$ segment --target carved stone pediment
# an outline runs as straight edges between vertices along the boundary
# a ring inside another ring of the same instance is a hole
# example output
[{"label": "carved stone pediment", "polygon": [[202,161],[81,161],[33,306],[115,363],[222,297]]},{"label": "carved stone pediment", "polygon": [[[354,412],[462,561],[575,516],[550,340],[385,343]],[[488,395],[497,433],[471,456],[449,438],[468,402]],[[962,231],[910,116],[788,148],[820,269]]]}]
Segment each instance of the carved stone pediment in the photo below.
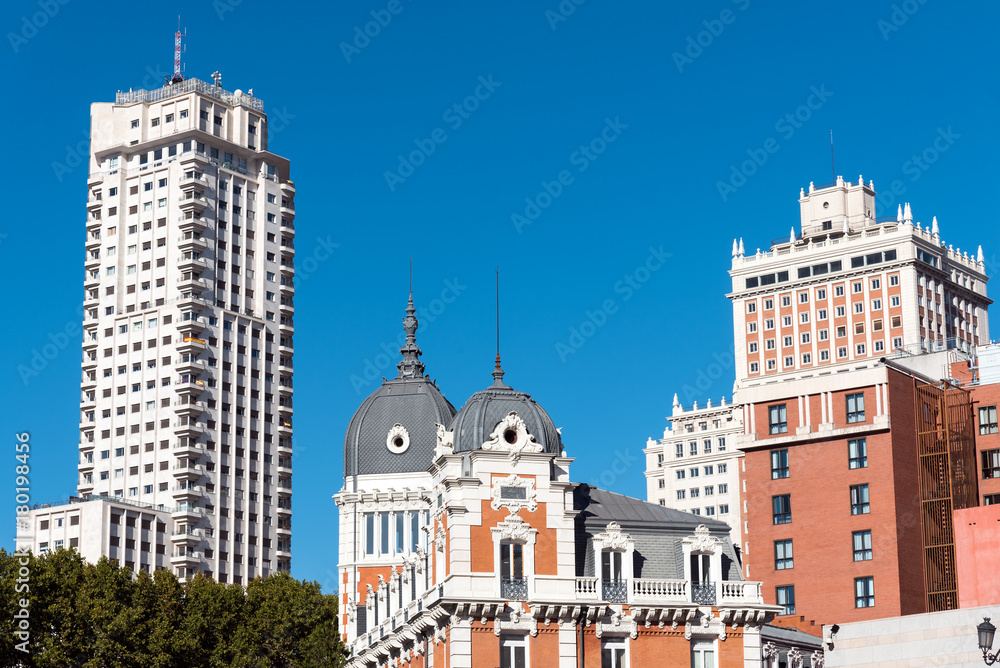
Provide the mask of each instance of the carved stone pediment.
[{"label": "carved stone pediment", "polygon": [[525,423],[513,410],[499,422],[489,436],[487,441],[482,444],[482,449],[488,451],[507,451],[512,464],[516,464],[522,453],[537,453],[542,451],[542,445],[536,442],[534,436],[528,433]]}]

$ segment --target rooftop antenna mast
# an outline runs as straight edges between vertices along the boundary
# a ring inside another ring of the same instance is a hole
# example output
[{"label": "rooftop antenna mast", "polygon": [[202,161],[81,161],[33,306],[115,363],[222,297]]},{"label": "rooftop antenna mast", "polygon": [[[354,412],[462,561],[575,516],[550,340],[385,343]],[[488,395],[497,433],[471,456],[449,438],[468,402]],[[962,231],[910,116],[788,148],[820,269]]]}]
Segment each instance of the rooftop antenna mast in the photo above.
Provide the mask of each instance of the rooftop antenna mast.
[{"label": "rooftop antenna mast", "polygon": [[170,80],[170,84],[183,82],[184,78],[182,71],[181,56],[184,51],[182,47],[182,37],[186,36],[186,29],[183,34],[180,27],[180,16],[178,16],[178,28],[174,38],[174,59],[173,74]]}]

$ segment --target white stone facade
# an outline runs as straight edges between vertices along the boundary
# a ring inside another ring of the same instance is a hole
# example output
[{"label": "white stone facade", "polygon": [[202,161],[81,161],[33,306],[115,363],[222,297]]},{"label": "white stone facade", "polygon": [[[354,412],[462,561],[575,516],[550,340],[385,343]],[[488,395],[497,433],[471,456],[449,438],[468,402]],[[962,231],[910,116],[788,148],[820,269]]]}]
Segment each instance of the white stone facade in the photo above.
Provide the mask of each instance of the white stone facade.
[{"label": "white stone facade", "polygon": [[[181,578],[202,570],[223,582],[240,582],[290,567],[294,229],[294,185],[289,179],[289,161],[268,151],[267,118],[258,99],[192,78],[157,90],[119,93],[116,102],[93,104],[88,187],[78,492],[163,509],[169,516],[167,562]],[[159,561],[137,553],[133,559],[103,547],[101,552],[135,568],[160,566]],[[105,531],[103,526],[85,526],[85,533]],[[43,508],[34,511],[38,517],[52,512]]]},{"label": "white stone facade", "polygon": [[731,278],[737,381],[886,355],[896,349],[916,352],[953,348],[968,349],[989,339],[985,267],[981,248],[971,254],[949,246],[941,239],[936,218],[928,225],[913,220],[909,204],[891,219],[874,219],[874,186],[860,178],[857,184],[842,181],[800,193],[801,230],[775,242],[767,252],[746,253],[742,240],[734,241]]},{"label": "white stone facade", "polygon": [[673,410],[661,440],[649,438],[644,452],[646,456],[647,501],[728,523],[733,530],[734,541],[738,544],[740,535],[740,509],[739,468],[743,453],[736,448],[736,438],[743,433],[743,414],[739,407],[726,403],[724,398],[719,406],[709,405],[699,408],[697,404],[686,410],[680,405],[675,394]]}]

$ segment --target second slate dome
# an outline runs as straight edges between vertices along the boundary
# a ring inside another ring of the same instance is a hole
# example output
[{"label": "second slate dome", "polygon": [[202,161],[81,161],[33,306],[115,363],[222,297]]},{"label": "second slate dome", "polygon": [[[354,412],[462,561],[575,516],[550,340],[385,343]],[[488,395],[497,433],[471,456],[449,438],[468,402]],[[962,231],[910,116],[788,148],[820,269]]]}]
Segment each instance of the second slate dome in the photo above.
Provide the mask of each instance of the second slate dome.
[{"label": "second slate dome", "polygon": [[500,368],[498,356],[496,368],[493,373],[494,383],[489,387],[472,395],[455,417],[449,428],[454,434],[454,453],[480,449],[484,443],[490,440],[490,435],[509,413],[514,412],[523,420],[525,429],[542,448],[542,452],[560,454],[562,450],[561,437],[548,413],[527,393],[517,391],[502,382],[504,373]]}]

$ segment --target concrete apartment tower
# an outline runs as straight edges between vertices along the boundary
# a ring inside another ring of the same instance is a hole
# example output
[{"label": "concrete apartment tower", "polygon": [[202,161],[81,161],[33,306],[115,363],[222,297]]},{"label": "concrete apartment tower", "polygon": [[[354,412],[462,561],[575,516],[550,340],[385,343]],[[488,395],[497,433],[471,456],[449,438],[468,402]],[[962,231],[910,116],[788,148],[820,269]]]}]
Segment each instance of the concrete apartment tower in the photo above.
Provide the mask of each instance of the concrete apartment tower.
[{"label": "concrete apartment tower", "polygon": [[87,211],[78,498],[33,510],[30,528],[35,552],[75,545],[90,561],[105,555],[137,571],[170,568],[183,579],[201,571],[223,582],[247,583],[251,578],[290,568],[294,269],[294,188],[288,160],[268,151],[268,125],[262,102],[249,93],[224,91],[218,72],[211,83],[176,75],[160,89],[119,92],[114,103],[93,104]]}]

